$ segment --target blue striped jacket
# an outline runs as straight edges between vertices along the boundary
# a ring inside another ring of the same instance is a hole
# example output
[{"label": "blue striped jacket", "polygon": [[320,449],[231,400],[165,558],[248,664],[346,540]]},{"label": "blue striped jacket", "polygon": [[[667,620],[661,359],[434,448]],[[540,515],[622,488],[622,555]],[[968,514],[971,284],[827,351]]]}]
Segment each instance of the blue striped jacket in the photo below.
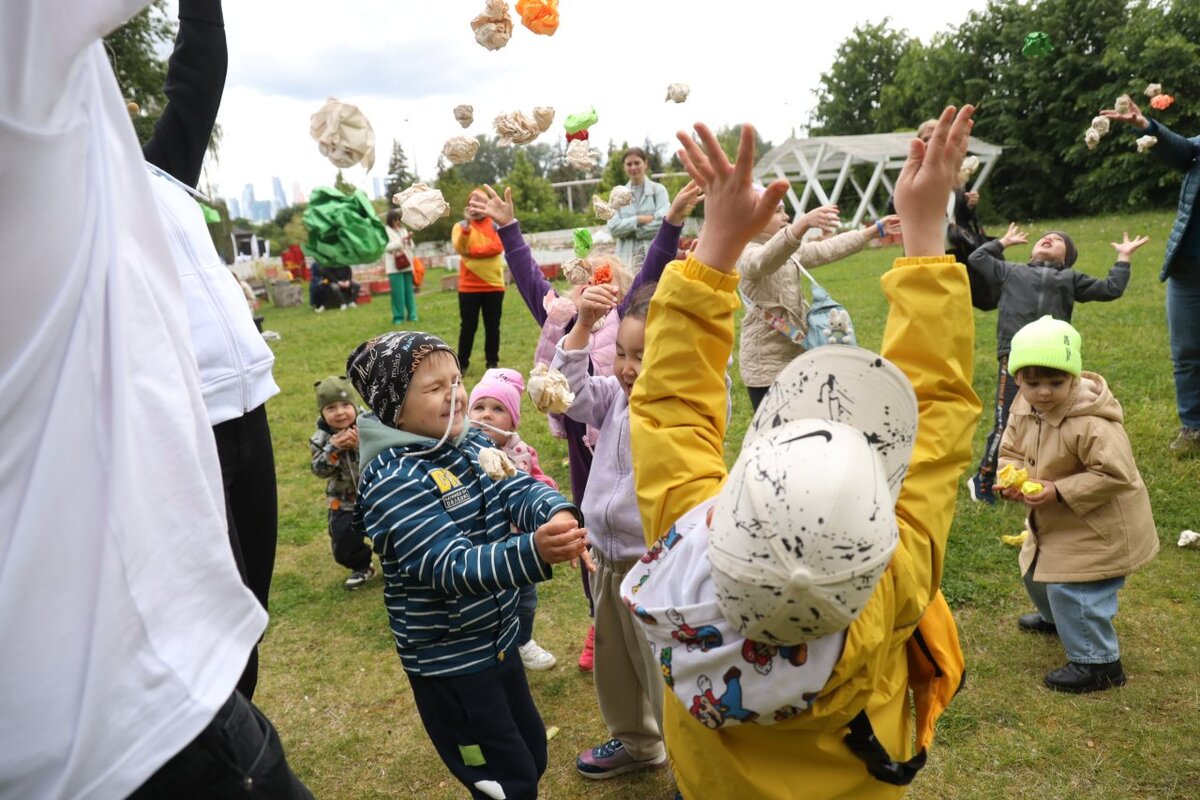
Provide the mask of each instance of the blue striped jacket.
[{"label": "blue striped jacket", "polygon": [[378,438],[381,429],[408,443],[380,450],[363,469],[359,489],[359,512],[381,562],[385,581],[384,598],[398,653],[405,671],[424,676],[453,676],[479,672],[498,664],[517,637],[517,587],[551,578],[551,567],[539,557],[531,533],[561,509],[579,513],[562,495],[522,472],[497,483],[479,467],[478,451],[492,444],[481,432],[471,432],[457,445],[447,443],[431,456],[412,456],[405,453],[425,449],[433,443],[392,431],[371,417],[360,419],[360,434]]}]

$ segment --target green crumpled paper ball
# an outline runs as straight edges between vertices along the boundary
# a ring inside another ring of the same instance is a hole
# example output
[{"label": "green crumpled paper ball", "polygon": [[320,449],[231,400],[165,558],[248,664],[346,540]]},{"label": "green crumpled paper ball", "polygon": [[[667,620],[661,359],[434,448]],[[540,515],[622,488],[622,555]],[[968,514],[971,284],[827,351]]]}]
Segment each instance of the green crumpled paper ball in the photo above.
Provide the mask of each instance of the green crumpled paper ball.
[{"label": "green crumpled paper ball", "polygon": [[598,122],[598,113],[594,107],[585,112],[571,114],[567,116],[564,124],[565,129],[568,134],[574,134],[587,129],[594,125]]},{"label": "green crumpled paper ball", "polygon": [[585,258],[593,247],[593,241],[591,233],[587,228],[575,228],[573,232],[574,248],[574,252],[578,258]]},{"label": "green crumpled paper ball", "polygon": [[308,232],[308,241],[301,246],[305,255],[315,258],[322,264],[344,266],[371,263],[379,259],[388,244],[386,229],[363,191],[357,190],[349,196],[331,187],[318,187],[311,192],[308,205],[303,214],[302,220]]},{"label": "green crumpled paper ball", "polygon": [[1036,31],[1025,36],[1022,50],[1022,54],[1027,57],[1039,57],[1049,55],[1054,49],[1048,34],[1044,32]]}]

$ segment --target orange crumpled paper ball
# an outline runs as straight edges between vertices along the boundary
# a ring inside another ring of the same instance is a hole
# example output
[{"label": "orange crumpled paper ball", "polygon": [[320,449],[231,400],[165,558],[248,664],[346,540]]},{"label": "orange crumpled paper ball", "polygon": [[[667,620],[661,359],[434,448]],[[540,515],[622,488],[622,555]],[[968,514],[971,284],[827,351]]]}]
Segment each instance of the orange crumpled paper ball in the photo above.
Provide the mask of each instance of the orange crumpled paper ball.
[{"label": "orange crumpled paper ball", "polygon": [[611,264],[607,261],[594,268],[591,284],[598,285],[609,284],[613,282],[613,276]]},{"label": "orange crumpled paper ball", "polygon": [[1150,103],[1151,107],[1157,110],[1164,110],[1170,107],[1174,102],[1173,96],[1166,94],[1160,94],[1150,99]]},{"label": "orange crumpled paper ball", "polygon": [[521,19],[524,26],[536,34],[549,36],[555,33],[559,25],[558,0],[518,0],[515,8]]}]

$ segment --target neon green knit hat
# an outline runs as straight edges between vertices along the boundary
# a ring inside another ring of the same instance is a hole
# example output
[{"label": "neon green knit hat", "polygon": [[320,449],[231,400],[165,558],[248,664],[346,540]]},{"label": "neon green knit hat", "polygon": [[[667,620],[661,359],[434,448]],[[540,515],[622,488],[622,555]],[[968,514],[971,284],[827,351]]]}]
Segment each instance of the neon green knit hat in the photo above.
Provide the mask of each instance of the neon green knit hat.
[{"label": "neon green knit hat", "polygon": [[1012,337],[1007,370],[1014,375],[1023,367],[1034,366],[1058,369],[1076,376],[1082,371],[1081,340],[1080,334],[1068,323],[1047,315],[1024,326]]}]

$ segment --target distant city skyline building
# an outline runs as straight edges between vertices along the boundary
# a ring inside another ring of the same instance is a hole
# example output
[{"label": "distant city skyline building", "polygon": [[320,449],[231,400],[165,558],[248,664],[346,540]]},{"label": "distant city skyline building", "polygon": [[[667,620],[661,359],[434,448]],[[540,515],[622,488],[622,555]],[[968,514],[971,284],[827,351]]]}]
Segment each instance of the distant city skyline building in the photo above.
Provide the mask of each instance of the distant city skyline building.
[{"label": "distant city skyline building", "polygon": [[298,181],[292,183],[292,192],[293,204],[298,205],[306,203],[306,197]]},{"label": "distant city skyline building", "polygon": [[288,205],[286,196],[283,189],[283,184],[279,177],[272,177],[272,185],[275,204],[278,206],[276,213],[284,208]]},{"label": "distant city skyline building", "polygon": [[245,217],[249,219],[254,220],[256,198],[253,183],[246,183],[243,188],[241,202],[242,210]]},{"label": "distant city skyline building", "polygon": [[235,197],[229,197],[226,201],[230,216],[231,219],[242,217],[240,201]]},{"label": "distant city skyline building", "polygon": [[253,213],[252,220],[259,223],[270,221],[273,217],[272,207],[273,205],[271,201],[263,200],[255,200],[253,207]]},{"label": "distant city skyline building", "polygon": [[373,188],[374,190],[373,199],[379,199],[383,197],[384,189],[382,179],[376,175],[373,179]]}]

